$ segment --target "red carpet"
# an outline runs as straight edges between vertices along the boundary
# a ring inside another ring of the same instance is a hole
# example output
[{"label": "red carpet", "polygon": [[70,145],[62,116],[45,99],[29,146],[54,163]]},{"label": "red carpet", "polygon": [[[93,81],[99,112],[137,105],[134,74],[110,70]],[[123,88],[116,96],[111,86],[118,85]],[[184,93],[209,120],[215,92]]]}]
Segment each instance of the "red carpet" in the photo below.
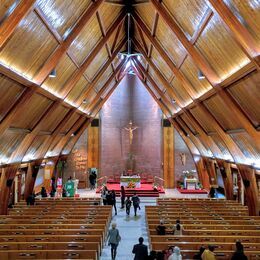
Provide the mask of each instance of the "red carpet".
[{"label": "red carpet", "polygon": [[[134,189],[129,188],[125,188],[126,194],[126,196],[132,196],[135,191],[139,197],[159,197],[159,193],[165,193],[165,191],[163,189],[158,191],[153,189],[153,185],[152,184],[142,183],[141,186],[141,188],[132,188]],[[120,196],[120,184],[118,183],[107,183],[107,185],[106,185],[109,190],[115,190],[117,196]],[[96,190],[96,193],[100,193],[100,188]]]},{"label": "red carpet", "polygon": [[183,194],[207,194],[208,192],[207,191],[203,189],[204,190],[194,190],[180,189],[178,187],[178,191]]}]

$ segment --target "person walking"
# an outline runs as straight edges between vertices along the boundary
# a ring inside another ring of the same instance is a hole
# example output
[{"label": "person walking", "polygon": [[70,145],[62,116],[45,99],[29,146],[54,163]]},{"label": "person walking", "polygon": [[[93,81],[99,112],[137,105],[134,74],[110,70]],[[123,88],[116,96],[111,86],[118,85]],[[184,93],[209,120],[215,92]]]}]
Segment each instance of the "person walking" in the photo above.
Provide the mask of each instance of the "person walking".
[{"label": "person walking", "polygon": [[129,196],[128,195],[126,202],[125,200],[126,209],[126,213],[129,217],[130,213],[130,210],[132,203]]},{"label": "person walking", "polygon": [[145,245],[143,243],[144,240],[143,237],[139,237],[139,244],[134,245],[132,252],[134,254],[135,254],[134,260],[144,260],[148,258],[148,247]]},{"label": "person walking", "polygon": [[137,208],[141,209],[140,208],[140,200],[135,191],[134,193],[134,197],[133,195],[132,200],[134,208],[134,213],[136,217],[137,215],[136,216],[137,211]]},{"label": "person walking", "polygon": [[115,215],[117,215],[116,199],[116,194],[114,190],[112,190],[111,195],[111,201],[113,208],[114,206],[115,211]]},{"label": "person walking", "polygon": [[124,186],[121,186],[121,193],[120,191],[121,195],[121,209],[125,208],[124,207],[125,201],[125,191]]},{"label": "person walking", "polygon": [[117,248],[120,241],[121,241],[121,237],[119,233],[119,231],[116,227],[116,223],[113,223],[112,226],[113,227],[109,230],[107,239],[108,241],[108,245],[111,246],[111,256],[112,260],[115,260],[117,252]]}]

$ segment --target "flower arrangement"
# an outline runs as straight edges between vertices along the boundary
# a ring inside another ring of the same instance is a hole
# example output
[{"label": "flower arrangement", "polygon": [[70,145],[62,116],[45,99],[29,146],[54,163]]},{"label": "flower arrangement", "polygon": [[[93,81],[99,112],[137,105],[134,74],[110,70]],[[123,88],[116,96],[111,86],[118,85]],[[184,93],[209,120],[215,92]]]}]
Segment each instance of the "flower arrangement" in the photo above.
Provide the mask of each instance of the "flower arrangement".
[{"label": "flower arrangement", "polygon": [[191,171],[185,170],[187,171],[183,171],[184,177],[185,177],[189,179],[194,178],[194,173],[196,173],[196,171],[194,170],[189,170]]},{"label": "flower arrangement", "polygon": [[135,182],[131,181],[128,183],[127,189],[128,188],[135,188],[136,184],[135,186]]}]

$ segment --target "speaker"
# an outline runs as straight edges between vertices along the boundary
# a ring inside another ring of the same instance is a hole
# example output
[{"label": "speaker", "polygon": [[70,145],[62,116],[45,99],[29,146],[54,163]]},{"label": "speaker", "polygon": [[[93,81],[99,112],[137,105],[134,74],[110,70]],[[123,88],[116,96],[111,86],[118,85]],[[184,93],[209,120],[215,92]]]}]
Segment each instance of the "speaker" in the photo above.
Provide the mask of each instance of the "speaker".
[{"label": "speaker", "polygon": [[6,186],[9,187],[11,187],[13,182],[13,180],[12,179],[8,179],[6,182]]},{"label": "speaker", "polygon": [[163,119],[163,127],[171,127],[171,122],[167,119]]},{"label": "speaker", "polygon": [[99,127],[99,119],[93,119],[91,123],[91,127]]},{"label": "speaker", "polygon": [[246,179],[244,180],[243,181],[245,188],[251,187],[250,186],[250,181]]}]

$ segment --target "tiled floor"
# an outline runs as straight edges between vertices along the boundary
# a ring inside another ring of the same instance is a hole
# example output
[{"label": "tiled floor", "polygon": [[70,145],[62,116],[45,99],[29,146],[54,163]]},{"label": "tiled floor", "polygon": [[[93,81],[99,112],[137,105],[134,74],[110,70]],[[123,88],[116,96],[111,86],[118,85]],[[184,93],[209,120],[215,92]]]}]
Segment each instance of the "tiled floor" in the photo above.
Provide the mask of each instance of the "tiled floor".
[{"label": "tiled floor", "polygon": [[[132,206],[131,210],[130,217],[126,216],[125,210],[120,209],[119,197],[117,200],[117,206],[118,212],[117,216],[113,213],[112,224],[113,222],[117,223],[117,228],[119,229],[120,235],[122,239],[118,247],[118,251],[116,259],[121,260],[129,260],[133,259],[132,249],[134,244],[138,243],[138,239],[141,235],[144,239],[144,243],[148,245],[148,240],[147,233],[145,217],[145,205],[156,205],[156,198],[141,198],[141,209],[138,213],[138,217],[134,217],[133,208]],[[167,189],[165,194],[164,194],[159,197],[166,197],[195,198],[204,198],[208,196],[204,194],[189,195],[191,194],[183,194],[179,193],[176,189]],[[77,190],[81,197],[98,197],[101,195],[94,192],[96,191],[85,190]],[[111,259],[110,252],[110,247],[106,245],[102,251],[102,255],[100,260],[107,260]]]}]

